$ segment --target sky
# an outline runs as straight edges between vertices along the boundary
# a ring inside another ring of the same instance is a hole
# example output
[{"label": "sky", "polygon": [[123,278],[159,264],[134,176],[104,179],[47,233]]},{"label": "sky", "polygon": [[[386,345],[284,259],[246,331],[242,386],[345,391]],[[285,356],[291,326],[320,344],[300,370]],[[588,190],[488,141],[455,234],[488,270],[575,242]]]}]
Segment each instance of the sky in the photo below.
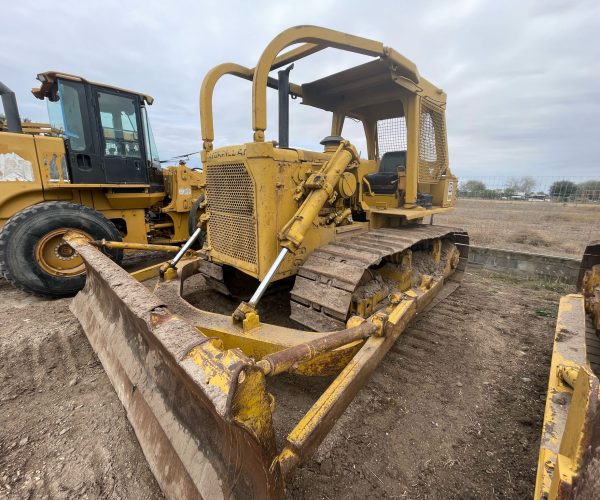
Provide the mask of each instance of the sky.
[{"label": "sky", "polygon": [[[266,44],[281,31],[293,25],[314,24],[381,41],[415,62],[421,74],[448,94],[447,116],[450,162],[453,172],[462,178],[512,176],[600,178],[600,2],[596,0],[507,0],[403,1],[304,0],[300,2],[272,1],[169,1],[59,0],[52,2],[2,0],[3,47],[0,53],[0,80],[16,92],[21,114],[35,121],[47,121],[46,105],[29,93],[36,84],[35,75],[46,70],[56,70],[152,95],[156,102],[148,109],[161,159],[198,151],[201,147],[198,95],[203,76],[212,67],[223,62],[235,62],[253,68]],[[251,141],[251,83],[228,76],[220,81],[214,94],[215,146]],[[320,150],[319,140],[329,134],[331,114],[299,104],[300,98],[291,104],[290,145]],[[330,49],[297,62],[290,78],[296,83],[307,82],[369,60],[365,57]],[[277,139],[276,93],[270,90],[267,140]],[[351,123],[344,134],[366,154],[361,130]],[[190,163],[200,164],[196,154]]]}]

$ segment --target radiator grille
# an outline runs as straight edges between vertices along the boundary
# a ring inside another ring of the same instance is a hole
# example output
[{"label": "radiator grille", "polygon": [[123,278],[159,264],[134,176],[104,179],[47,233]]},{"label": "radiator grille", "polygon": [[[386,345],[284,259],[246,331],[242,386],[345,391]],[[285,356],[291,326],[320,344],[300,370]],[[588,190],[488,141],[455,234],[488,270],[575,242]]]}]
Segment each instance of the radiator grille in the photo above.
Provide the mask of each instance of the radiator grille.
[{"label": "radiator grille", "polygon": [[254,184],[243,163],[233,163],[220,165],[208,165],[206,169],[207,200],[210,217],[208,223],[208,229],[211,245],[217,252],[249,263],[256,264],[256,222],[254,206]]},{"label": "radiator grille", "polygon": [[446,142],[446,133],[444,117],[442,113],[430,107],[423,102],[421,103],[420,123],[419,164],[418,181],[426,183],[433,183],[438,181],[445,172],[448,164]]}]

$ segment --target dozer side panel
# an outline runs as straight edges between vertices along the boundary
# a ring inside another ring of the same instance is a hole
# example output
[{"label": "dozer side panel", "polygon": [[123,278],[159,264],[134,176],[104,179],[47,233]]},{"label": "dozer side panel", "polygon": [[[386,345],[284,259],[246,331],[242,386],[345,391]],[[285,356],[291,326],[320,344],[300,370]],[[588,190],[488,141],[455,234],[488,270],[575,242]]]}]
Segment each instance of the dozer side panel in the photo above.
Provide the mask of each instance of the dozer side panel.
[{"label": "dozer side panel", "polygon": [[34,140],[38,162],[40,169],[40,176],[45,189],[60,187],[68,189],[72,187],[68,168],[64,141],[62,138],[42,136],[33,136]]},{"label": "dozer side panel", "polygon": [[71,308],[80,321],[89,340],[100,359],[125,409],[152,470],[168,498],[275,498],[282,494],[282,485],[278,468],[270,469],[275,457],[275,444],[271,418],[270,401],[265,389],[264,376],[250,365],[250,360],[238,351],[221,351],[208,339],[183,320],[171,314],[156,297],[100,252],[88,245],[70,241],[86,262],[87,280],[85,287],[74,300]]},{"label": "dozer side panel", "polygon": [[17,212],[32,205],[43,201],[42,181],[35,148],[34,137],[30,135],[4,132],[0,132],[0,227]]}]

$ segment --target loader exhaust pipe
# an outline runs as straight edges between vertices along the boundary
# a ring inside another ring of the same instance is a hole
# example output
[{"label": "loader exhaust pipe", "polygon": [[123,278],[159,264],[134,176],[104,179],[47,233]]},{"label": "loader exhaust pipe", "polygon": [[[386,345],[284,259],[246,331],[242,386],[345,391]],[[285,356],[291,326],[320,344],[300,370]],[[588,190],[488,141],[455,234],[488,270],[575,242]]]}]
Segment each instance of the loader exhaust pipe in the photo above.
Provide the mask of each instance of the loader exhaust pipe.
[{"label": "loader exhaust pipe", "polygon": [[16,97],[14,92],[0,81],[0,94],[7,122],[7,126],[8,132],[19,133],[23,133]]},{"label": "loader exhaust pipe", "polygon": [[289,148],[289,74],[295,65],[293,63],[284,70],[278,71],[278,86],[279,108],[279,148]]}]

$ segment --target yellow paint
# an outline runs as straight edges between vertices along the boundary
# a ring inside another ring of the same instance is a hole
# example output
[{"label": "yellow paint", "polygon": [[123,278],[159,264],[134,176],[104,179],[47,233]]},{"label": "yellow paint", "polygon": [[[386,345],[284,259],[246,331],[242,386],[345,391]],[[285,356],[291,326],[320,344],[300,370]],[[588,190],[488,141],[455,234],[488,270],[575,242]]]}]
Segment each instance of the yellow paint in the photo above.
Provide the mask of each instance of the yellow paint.
[{"label": "yellow paint", "polygon": [[415,299],[409,299],[401,302],[396,306],[390,314],[388,320],[387,320],[391,325],[395,325],[399,324],[401,319],[405,317],[410,311],[416,307]]},{"label": "yellow paint", "polygon": [[34,251],[36,260],[44,271],[53,276],[63,276],[67,277],[80,275],[85,272],[85,266],[83,260],[77,253],[64,239],[67,232],[76,233],[80,240],[90,241],[91,237],[87,233],[77,230],[72,230],[68,228],[59,228],[48,233],[42,236],[35,246]]},{"label": "yellow paint", "polygon": [[[542,438],[538,460],[538,465],[534,500],[545,498],[552,500],[558,498],[561,489],[569,488],[583,463],[583,456],[586,446],[585,437],[590,435],[592,427],[600,425],[594,409],[600,404],[599,383],[597,378],[593,373],[585,356],[585,321],[584,296],[577,294],[570,294],[561,298],[557,319],[543,425]],[[566,411],[566,420],[558,414]],[[570,399],[566,407],[564,403]],[[562,398],[562,405],[558,402]]]},{"label": "yellow paint", "polygon": [[[137,244],[182,242],[188,238],[188,215],[194,201],[202,194],[204,187],[204,175],[183,165],[169,167],[164,170],[165,192],[151,192],[149,184],[74,184],[64,177],[61,163],[67,162],[63,138],[41,134],[55,133],[43,127],[29,128],[22,134],[0,132],[0,153],[14,153],[32,163],[34,182],[22,181],[1,182],[0,199],[0,228],[15,214],[28,207],[46,201],[67,201],[87,206],[114,220],[122,220],[128,230],[122,236],[124,241]],[[168,228],[156,229],[146,225],[145,214],[152,207],[165,214],[173,224]],[[81,80],[81,78],[50,71],[47,76],[52,83],[58,77]],[[38,89],[38,97],[44,99],[46,89]],[[56,166],[55,175],[51,175],[51,164]],[[142,192],[131,192],[133,188]]]},{"label": "yellow paint", "polygon": [[158,277],[160,273],[160,269],[163,264],[164,263],[160,263],[155,265],[147,267],[137,271],[130,273],[131,276],[138,281],[142,282]]},{"label": "yellow paint", "polygon": [[250,311],[245,314],[245,318],[242,322],[244,332],[247,332],[259,327],[260,323],[260,319],[258,314],[254,311]]},{"label": "yellow paint", "polygon": [[151,251],[170,252],[177,253],[181,248],[177,246],[162,245],[142,244],[123,242],[115,242],[111,241],[101,240],[100,246],[113,249],[121,249]]},{"label": "yellow paint", "polygon": [[[446,97],[444,92],[419,75],[415,64],[383,43],[313,26],[302,26],[287,30],[273,40],[264,51],[255,70],[231,63],[222,64],[209,71],[203,81],[200,92],[201,125],[203,142],[202,160],[207,177],[207,255],[210,260],[232,266],[259,280],[263,278],[283,245],[292,251],[277,271],[274,280],[293,276],[309,254],[334,239],[336,224],[346,224],[349,220],[336,214],[364,212],[370,228],[397,227],[433,214],[448,212],[455,203],[457,181],[446,164],[440,177],[425,183],[420,181],[420,135],[423,106],[439,115],[441,124],[434,137],[436,151],[447,159],[447,150],[444,112]],[[382,73],[373,65],[370,74],[359,67],[349,70],[357,73],[355,81],[360,82],[375,78],[387,79],[388,94],[382,95],[379,86],[361,88],[359,107],[355,97],[350,101],[326,97],[343,91],[332,79],[326,93],[310,93],[310,84],[290,84],[290,94],[303,97],[303,103],[332,112],[331,133],[341,134],[346,116],[363,121],[367,145],[367,158],[358,158],[350,144],[339,148],[327,146],[323,152],[308,151],[295,148],[281,149],[266,140],[266,88],[277,87],[277,82],[267,77],[272,63],[283,64],[309,55],[328,46],[377,57],[393,71]],[[215,85],[226,74],[253,81],[253,142],[214,149],[213,98]],[[366,177],[378,169],[376,119],[406,118],[408,142],[406,172],[399,172],[399,185],[403,191],[387,195],[375,194]],[[417,190],[433,194],[433,207],[429,209],[416,206]],[[293,43],[304,43],[283,54],[278,53]],[[350,224],[365,224],[357,221]]]}]

